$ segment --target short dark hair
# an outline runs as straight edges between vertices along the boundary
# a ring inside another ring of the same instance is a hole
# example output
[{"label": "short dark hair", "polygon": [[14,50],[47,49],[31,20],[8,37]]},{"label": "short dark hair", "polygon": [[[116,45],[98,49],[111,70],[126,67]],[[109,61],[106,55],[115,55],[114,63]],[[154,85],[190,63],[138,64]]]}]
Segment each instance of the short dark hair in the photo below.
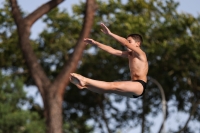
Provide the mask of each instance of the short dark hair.
[{"label": "short dark hair", "polygon": [[143,42],[143,39],[141,35],[139,34],[133,33],[135,34],[130,34],[126,37],[129,38],[127,37],[132,37],[136,42],[140,42],[140,46]]}]

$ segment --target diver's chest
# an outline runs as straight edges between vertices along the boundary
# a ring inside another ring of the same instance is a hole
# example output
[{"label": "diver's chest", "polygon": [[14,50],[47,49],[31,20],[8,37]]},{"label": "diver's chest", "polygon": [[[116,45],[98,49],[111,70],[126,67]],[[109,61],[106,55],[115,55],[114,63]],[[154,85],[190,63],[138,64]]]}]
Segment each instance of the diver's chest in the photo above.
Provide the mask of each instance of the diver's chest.
[{"label": "diver's chest", "polygon": [[128,56],[129,62],[138,62],[140,60],[136,57],[138,56],[136,56],[133,54]]}]

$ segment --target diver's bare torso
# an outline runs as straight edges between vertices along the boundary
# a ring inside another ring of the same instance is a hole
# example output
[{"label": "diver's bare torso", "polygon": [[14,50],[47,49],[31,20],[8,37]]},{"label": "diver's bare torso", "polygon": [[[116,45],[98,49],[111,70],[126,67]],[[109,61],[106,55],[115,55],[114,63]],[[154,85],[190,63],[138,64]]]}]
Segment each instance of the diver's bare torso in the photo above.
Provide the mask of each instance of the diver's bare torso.
[{"label": "diver's bare torso", "polygon": [[148,68],[148,64],[147,60],[146,55],[144,52],[143,55],[136,55],[138,54],[133,51],[129,51],[128,53],[129,67],[131,76],[131,80],[144,80],[142,81],[147,82],[147,76]]},{"label": "diver's bare torso", "polygon": [[111,47],[101,43],[89,38],[85,38],[84,40],[87,44],[91,44],[95,45],[101,49],[113,55],[128,58],[131,77],[131,81],[119,81],[109,82],[91,79],[75,73],[71,73],[70,80],[71,82],[81,89],[86,88],[94,92],[100,93],[113,93],[118,94],[123,96],[127,96],[133,98],[135,98],[143,95],[146,87],[147,81],[148,63],[146,55],[143,50],[139,48],[142,42],[142,37],[138,34],[132,34],[126,38],[121,37],[113,33],[102,23],[101,25],[102,29],[101,30],[103,33],[112,37],[124,46],[126,47],[127,51],[123,51],[115,49]]}]

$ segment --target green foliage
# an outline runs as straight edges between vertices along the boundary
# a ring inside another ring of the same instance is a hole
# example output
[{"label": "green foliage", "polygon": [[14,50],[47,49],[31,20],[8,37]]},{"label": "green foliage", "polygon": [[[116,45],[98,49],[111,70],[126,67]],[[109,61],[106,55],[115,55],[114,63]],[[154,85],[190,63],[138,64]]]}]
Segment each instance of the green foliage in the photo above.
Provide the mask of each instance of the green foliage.
[{"label": "green foliage", "polygon": [[[144,42],[142,47],[147,54],[149,61],[149,73],[148,75],[153,77],[159,81],[164,89],[166,95],[167,101],[171,101],[176,104],[174,107],[181,111],[188,113],[190,110],[191,101],[199,97],[200,90],[199,67],[200,63],[199,56],[199,36],[200,32],[199,28],[200,20],[189,14],[180,14],[176,11],[178,4],[172,0],[165,1],[157,0],[149,0],[151,1],[140,0],[128,1],[126,4],[119,0],[110,0],[108,1],[98,1],[98,9],[96,13],[95,22],[93,29],[91,33],[91,38],[111,46],[117,49],[125,50],[123,47],[111,38],[101,34],[99,23],[103,22],[115,33],[124,37],[131,33],[141,33],[144,39]],[[141,99],[135,100],[125,98],[118,96],[113,97],[113,96],[95,94],[86,90],[77,92],[73,86],[69,87],[65,97],[66,107],[64,107],[67,111],[66,115],[66,119],[74,121],[75,117],[71,119],[67,114],[71,110],[75,110],[77,120],[87,115],[95,120],[95,126],[101,128],[103,123],[112,123],[112,128],[110,129],[114,132],[118,129],[137,126],[137,123],[142,121],[142,116],[157,116],[161,111],[161,98],[159,90],[155,85],[149,82],[147,91],[145,97],[145,103],[143,103],[144,108],[142,108]],[[90,46],[85,53],[81,61],[81,64],[78,73],[93,79],[108,81],[123,80],[130,80],[127,60],[112,56],[100,50],[94,46]],[[84,13],[84,11],[81,4],[74,7],[75,15]],[[151,130],[152,121],[146,120],[145,123],[145,127],[146,133]],[[123,110],[120,109],[122,105],[126,108]],[[113,106],[113,102],[119,106],[117,107]],[[169,116],[174,112],[168,111]],[[195,116],[199,115],[198,111],[196,111]],[[105,117],[101,112],[105,111]],[[77,115],[81,112],[85,115]],[[72,100],[73,95],[76,99]],[[198,119],[199,117],[193,118]]]},{"label": "green foliage", "polygon": [[43,133],[44,131],[44,122],[39,116],[36,112],[31,112],[27,110],[22,110],[23,105],[27,104],[28,99],[26,98],[26,94],[23,90],[23,83],[21,79],[13,79],[12,81],[11,77],[7,76],[3,76],[1,72],[0,75],[0,85],[1,85],[0,89],[1,93],[0,100],[0,117],[1,115],[0,124],[0,133],[35,133],[35,132],[39,133]]},{"label": "green foliage", "polygon": [[0,46],[0,67],[7,70],[8,69],[12,70],[16,70],[18,68],[16,67],[22,66],[23,62],[22,55],[19,48],[18,47],[18,38],[16,30],[16,26],[15,25],[12,17],[10,11],[11,10],[8,4],[9,3],[4,3],[3,8],[0,9]]},{"label": "green foliage", "polygon": [[44,23],[46,24],[46,28],[44,30],[40,35],[40,37],[34,45],[34,48],[36,53],[40,59],[41,63],[49,77],[52,79],[56,76],[61,69],[62,67],[69,58],[73,51],[73,48],[79,36],[78,32],[79,33],[82,27],[81,26],[81,22],[70,16],[69,15],[65,10],[60,12],[58,8],[57,8],[55,9],[54,9],[43,18]]}]

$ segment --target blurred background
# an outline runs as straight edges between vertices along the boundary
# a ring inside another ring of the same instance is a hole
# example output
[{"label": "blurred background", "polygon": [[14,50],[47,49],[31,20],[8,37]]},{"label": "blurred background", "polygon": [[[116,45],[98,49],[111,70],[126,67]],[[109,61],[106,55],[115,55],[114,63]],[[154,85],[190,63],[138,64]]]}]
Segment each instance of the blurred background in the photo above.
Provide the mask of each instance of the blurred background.
[{"label": "blurred background", "polygon": [[[196,0],[191,1],[185,0],[110,0],[106,1],[102,0],[82,0],[64,1],[56,5],[42,14],[42,5],[48,2],[47,0],[40,0],[30,1],[18,0],[19,14],[15,15],[16,11],[12,11],[15,0],[0,0],[0,91],[1,89],[0,98],[0,133],[41,133],[46,132],[57,133],[61,132],[68,133],[152,133],[160,132],[165,133],[200,133],[200,46],[200,8],[199,10],[200,1]],[[141,48],[146,52],[149,62],[148,85],[147,90],[142,98],[132,99],[112,94],[106,94],[102,95],[91,92],[87,90],[80,90],[75,86],[66,81],[63,88],[59,87],[63,80],[58,80],[66,70],[62,68],[68,68],[68,72],[76,72],[90,78],[107,81],[128,80],[130,79],[127,59],[117,58],[91,45],[86,47],[76,55],[76,48],[82,44],[78,42],[83,36],[85,17],[87,13],[86,1],[95,1],[91,7],[95,7],[89,37],[120,50],[126,50],[121,45],[111,38],[102,34],[101,35],[99,23],[103,22],[109,27],[111,31],[123,37],[131,33],[139,33],[143,36],[144,42]],[[49,84],[44,87],[39,86],[37,79],[42,72],[48,80],[42,80],[40,81]],[[33,68],[34,64],[28,63],[32,61],[31,54],[36,59],[42,69],[37,69]],[[52,115],[47,115],[55,110],[55,117],[59,116],[58,120],[55,124],[55,129],[50,123],[56,118]],[[30,27],[28,27],[24,22],[31,19],[40,14]],[[30,45],[33,52],[25,51],[25,45]],[[26,26],[30,29],[30,36],[22,33],[26,31]],[[61,111],[53,106],[58,100]],[[69,69],[70,63],[75,63],[74,70]],[[80,56],[79,61],[72,60],[74,56]],[[18,21],[14,16],[21,16],[22,20]],[[58,94],[58,96],[51,96],[51,93]],[[39,8],[39,12],[34,12]]]}]

